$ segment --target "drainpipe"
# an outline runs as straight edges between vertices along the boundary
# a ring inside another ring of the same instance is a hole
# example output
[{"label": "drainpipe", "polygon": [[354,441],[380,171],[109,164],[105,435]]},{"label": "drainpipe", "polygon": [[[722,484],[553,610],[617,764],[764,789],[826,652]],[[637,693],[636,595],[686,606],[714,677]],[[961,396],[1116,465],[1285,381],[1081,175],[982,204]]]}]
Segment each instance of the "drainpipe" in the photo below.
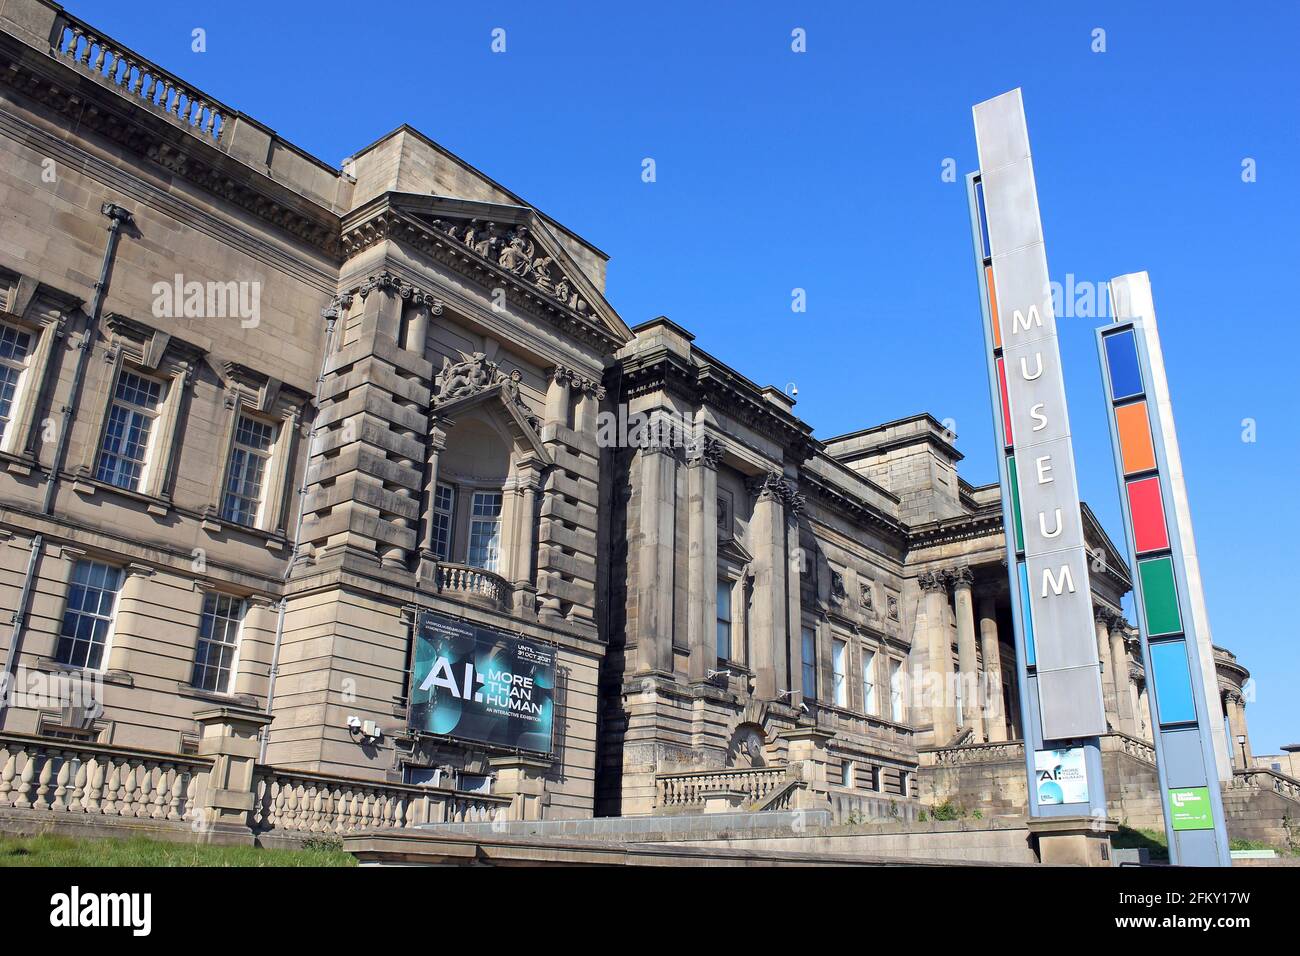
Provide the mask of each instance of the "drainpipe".
[{"label": "drainpipe", "polygon": [[[327,364],[332,353],[332,343],[339,312],[338,302],[320,312],[326,323],[326,329],[323,356],[315,388],[313,416],[307,443],[302,482],[297,491],[298,512],[295,521],[292,549],[282,579],[282,590],[287,588],[289,580],[299,558],[304,510],[302,506],[307,492],[307,472],[318,431],[317,422],[324,384]],[[269,675],[266,712],[272,713],[284,629],[287,595],[282,593],[278,606],[276,627]],[[261,728],[258,763],[265,764],[269,743],[270,723]]]},{"label": "drainpipe", "polygon": [[[41,516],[52,516],[58,477],[63,468],[70,436],[72,417],[78,404],[87,364],[92,353],[121,230],[133,224],[132,212],[109,201],[101,206],[101,213],[109,218],[108,239],[101,266],[100,276],[95,286],[87,327],[78,348],[78,357],[70,395],[63,406],[54,456],[46,474]],[[12,616],[12,635],[0,676],[0,729],[3,729],[10,693],[14,662],[18,660],[35,582],[35,573],[45,542],[45,534],[37,533],[32,539],[29,558],[16,608]]]}]

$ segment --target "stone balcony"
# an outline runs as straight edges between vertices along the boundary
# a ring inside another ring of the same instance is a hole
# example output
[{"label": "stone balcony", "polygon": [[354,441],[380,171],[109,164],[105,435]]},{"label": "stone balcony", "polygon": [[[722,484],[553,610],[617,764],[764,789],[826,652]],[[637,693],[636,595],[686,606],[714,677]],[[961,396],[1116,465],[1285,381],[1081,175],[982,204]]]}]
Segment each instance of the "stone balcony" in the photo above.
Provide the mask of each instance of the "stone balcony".
[{"label": "stone balcony", "polygon": [[498,610],[508,610],[511,599],[511,587],[505,579],[494,573],[478,567],[448,562],[439,562],[437,568],[438,589],[443,595],[480,604]]}]

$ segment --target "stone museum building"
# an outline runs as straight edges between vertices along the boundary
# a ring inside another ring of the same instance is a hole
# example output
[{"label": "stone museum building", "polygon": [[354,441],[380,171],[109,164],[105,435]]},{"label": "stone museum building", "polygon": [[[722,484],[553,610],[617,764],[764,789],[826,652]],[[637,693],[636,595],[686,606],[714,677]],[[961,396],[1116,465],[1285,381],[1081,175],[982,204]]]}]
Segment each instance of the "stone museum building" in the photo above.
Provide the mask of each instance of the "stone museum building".
[{"label": "stone museum building", "polygon": [[[964,477],[957,438],[927,412],[822,438],[783,390],[751,381],[670,318],[622,317],[606,297],[606,252],[413,128],[402,126],[333,167],[45,0],[5,0],[0,6],[0,644],[8,691],[0,708],[0,808],[78,809],[175,821],[200,802],[220,820],[259,829],[336,829],[477,818],[562,819],[698,812],[715,796],[750,809],[829,808],[838,820],[911,819],[946,801],[990,815],[1024,813],[1026,782],[999,487]],[[505,746],[422,729],[410,719],[416,635],[429,612],[554,650],[550,748]],[[1122,602],[1131,585],[1124,557],[1085,506],[1096,629],[1110,733],[1102,742],[1112,810],[1133,822],[1159,816],[1144,672]],[[1218,662],[1238,789],[1272,791],[1300,806],[1285,774],[1251,765],[1244,706],[1245,667],[1223,649]]]}]

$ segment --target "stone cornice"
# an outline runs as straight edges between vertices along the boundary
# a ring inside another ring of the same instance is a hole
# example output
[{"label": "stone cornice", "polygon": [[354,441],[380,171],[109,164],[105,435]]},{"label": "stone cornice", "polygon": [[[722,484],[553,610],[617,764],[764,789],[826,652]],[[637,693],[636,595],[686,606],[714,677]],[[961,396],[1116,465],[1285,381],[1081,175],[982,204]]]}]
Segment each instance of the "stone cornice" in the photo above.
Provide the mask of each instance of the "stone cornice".
[{"label": "stone cornice", "polygon": [[820,476],[806,469],[800,476],[800,487],[811,500],[836,512],[855,523],[866,524],[896,542],[901,542],[908,536],[904,526],[866,501],[841,488],[826,481]]},{"label": "stone cornice", "polygon": [[717,364],[698,365],[667,348],[656,348],[622,359],[621,374],[622,401],[661,390],[681,397],[694,404],[708,406],[780,444],[785,450],[787,459],[801,465],[816,453],[821,444],[812,436],[812,427],[768,401],[759,389]]}]

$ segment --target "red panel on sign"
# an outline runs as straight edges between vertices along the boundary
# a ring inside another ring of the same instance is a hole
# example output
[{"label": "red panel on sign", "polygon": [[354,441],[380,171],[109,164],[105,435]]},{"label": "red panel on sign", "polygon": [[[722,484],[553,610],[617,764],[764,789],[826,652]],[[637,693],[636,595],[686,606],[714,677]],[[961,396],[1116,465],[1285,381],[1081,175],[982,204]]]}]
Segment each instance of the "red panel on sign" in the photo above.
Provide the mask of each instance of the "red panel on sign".
[{"label": "red panel on sign", "polygon": [[1008,391],[1003,358],[997,357],[996,362],[1000,392],[1004,431],[1004,438],[1005,444],[1008,448],[1014,444],[1009,407]]},{"label": "red panel on sign", "polygon": [[1139,554],[1170,547],[1159,480],[1157,476],[1128,482],[1127,489],[1135,539],[1135,549]]}]

